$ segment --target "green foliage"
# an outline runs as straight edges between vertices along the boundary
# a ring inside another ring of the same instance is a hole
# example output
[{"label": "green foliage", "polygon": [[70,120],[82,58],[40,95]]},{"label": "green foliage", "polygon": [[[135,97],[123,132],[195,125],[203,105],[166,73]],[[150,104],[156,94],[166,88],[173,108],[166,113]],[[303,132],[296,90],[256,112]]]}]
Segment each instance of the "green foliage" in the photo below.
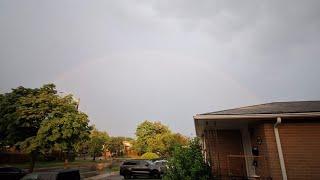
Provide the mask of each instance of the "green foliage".
[{"label": "green foliage", "polygon": [[94,161],[95,159],[95,157],[99,154],[100,154],[105,150],[105,146],[110,139],[109,135],[105,132],[98,131],[97,129],[93,129],[91,132],[90,136],[90,140],[87,143],[88,149],[90,154],[93,158]]},{"label": "green foliage", "polygon": [[125,137],[111,137],[109,141],[107,142],[106,146],[113,156],[119,156],[123,155],[123,152],[124,148],[123,141],[127,140],[126,139]]},{"label": "green foliage", "polygon": [[169,158],[168,167],[169,167],[163,179],[166,180],[182,180],[180,179],[189,180],[205,180],[210,179],[211,175],[211,172],[209,166],[205,163],[201,150],[201,146],[199,140],[196,138],[189,141],[189,145],[184,147],[180,146],[176,147],[174,151],[173,156],[170,160]]},{"label": "green foliage", "polygon": [[14,89],[10,93],[2,94],[0,100],[0,140],[3,145],[7,145],[11,146],[28,138],[36,135],[42,121],[47,118],[50,113],[52,113],[53,109],[57,106],[53,99],[57,98],[55,87],[52,83],[39,88],[32,89],[21,87]]},{"label": "green foliage", "polygon": [[146,159],[150,160],[154,159],[158,159],[160,157],[156,154],[151,152],[148,152],[144,153],[141,157],[141,159]]},{"label": "green foliage", "polygon": [[140,124],[137,128],[136,133],[137,138],[136,142],[134,146],[137,151],[141,154],[145,153],[146,152],[153,152],[161,155],[167,157],[171,155],[173,151],[175,146],[182,146],[187,144],[187,138],[179,134],[172,133],[167,126],[163,125],[159,122],[155,122],[145,121],[144,122]]},{"label": "green foliage", "polygon": [[84,140],[89,138],[91,127],[87,126],[89,121],[87,115],[83,113],[72,113],[68,112],[70,113],[65,113],[62,117],[58,118],[50,118],[46,120],[42,123],[37,135],[35,139],[35,143],[39,145],[42,149],[47,150],[58,149],[66,151],[73,151],[76,145]]},{"label": "green foliage", "polygon": [[88,138],[91,129],[88,125],[89,120],[86,114],[78,111],[77,106],[77,102],[73,99],[72,95],[69,95],[62,97],[58,95],[54,84],[48,84],[38,88],[33,89],[21,87],[12,90],[12,92],[0,95],[0,141],[2,146],[7,145],[11,146],[16,145],[26,152],[31,153],[32,157],[32,162],[34,162],[36,156],[41,152],[46,152],[54,149],[67,150],[68,152],[74,150],[75,145]]},{"label": "green foliage", "polygon": [[187,138],[181,135],[181,134],[168,133],[164,133],[162,134],[158,134],[152,138],[149,138],[147,141],[147,151],[150,152],[155,152],[159,154],[163,157],[167,157],[171,156],[176,146],[183,146],[187,144]]},{"label": "green foliage", "polygon": [[170,131],[168,127],[164,125],[163,125],[159,122],[155,122],[145,121],[138,125],[138,126],[136,130],[136,134],[137,138],[135,145],[135,149],[141,154],[147,152],[148,145],[147,143],[148,139],[153,138],[158,134],[169,133],[170,133]]}]

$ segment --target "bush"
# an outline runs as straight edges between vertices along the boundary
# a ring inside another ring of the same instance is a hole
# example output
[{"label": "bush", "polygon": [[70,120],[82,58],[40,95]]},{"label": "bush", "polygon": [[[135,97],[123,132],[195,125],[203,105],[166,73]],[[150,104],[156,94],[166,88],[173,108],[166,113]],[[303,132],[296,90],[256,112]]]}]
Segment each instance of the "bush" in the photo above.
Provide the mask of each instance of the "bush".
[{"label": "bush", "polygon": [[157,159],[160,157],[156,154],[151,152],[147,152],[145,153],[140,157],[143,159],[147,159],[152,160],[153,159]]},{"label": "bush", "polygon": [[201,146],[199,140],[200,139],[195,138],[191,140],[190,139],[189,146],[185,147],[180,146],[175,149],[173,153],[173,157],[169,160],[168,165],[168,169],[163,179],[166,180],[182,180],[180,179],[189,180],[206,180],[211,179],[211,171],[209,166],[205,163],[204,158],[201,151]]}]

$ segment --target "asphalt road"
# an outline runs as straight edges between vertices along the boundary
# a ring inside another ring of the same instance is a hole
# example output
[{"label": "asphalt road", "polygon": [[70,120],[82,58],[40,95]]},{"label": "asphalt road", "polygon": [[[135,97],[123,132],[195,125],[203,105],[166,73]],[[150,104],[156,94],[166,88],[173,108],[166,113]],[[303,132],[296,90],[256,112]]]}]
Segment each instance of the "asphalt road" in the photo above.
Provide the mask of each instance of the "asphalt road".
[{"label": "asphalt road", "polygon": [[[108,177],[104,180],[124,180],[123,176],[117,175],[112,175]],[[157,180],[155,179],[150,179],[143,177],[136,179],[131,179],[134,180]]]}]

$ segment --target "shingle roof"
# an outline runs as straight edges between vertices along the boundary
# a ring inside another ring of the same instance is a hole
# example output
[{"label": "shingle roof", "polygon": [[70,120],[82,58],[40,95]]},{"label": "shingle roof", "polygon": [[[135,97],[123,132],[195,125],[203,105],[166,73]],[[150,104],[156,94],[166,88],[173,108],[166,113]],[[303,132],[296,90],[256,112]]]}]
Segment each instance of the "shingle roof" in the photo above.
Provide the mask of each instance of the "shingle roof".
[{"label": "shingle roof", "polygon": [[320,112],[320,101],[294,101],[290,102],[276,102],[264,104],[255,105],[226,110],[220,111],[201,114],[202,115],[236,115],[257,114],[272,114],[293,113],[299,113],[316,112]]}]

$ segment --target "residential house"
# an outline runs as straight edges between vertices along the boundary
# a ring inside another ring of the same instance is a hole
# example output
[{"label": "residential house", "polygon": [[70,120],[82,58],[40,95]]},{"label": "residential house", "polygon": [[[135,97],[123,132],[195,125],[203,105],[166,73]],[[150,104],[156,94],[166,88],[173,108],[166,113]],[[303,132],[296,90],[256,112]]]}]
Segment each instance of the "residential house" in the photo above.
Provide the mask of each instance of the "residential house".
[{"label": "residential house", "polygon": [[277,179],[320,179],[320,101],[297,101],[293,102],[277,102],[250,106],[226,110],[195,115],[194,118],[195,127],[197,136],[201,138],[206,161],[211,165],[213,174],[218,178],[225,179],[233,178],[238,179],[246,178]]}]

